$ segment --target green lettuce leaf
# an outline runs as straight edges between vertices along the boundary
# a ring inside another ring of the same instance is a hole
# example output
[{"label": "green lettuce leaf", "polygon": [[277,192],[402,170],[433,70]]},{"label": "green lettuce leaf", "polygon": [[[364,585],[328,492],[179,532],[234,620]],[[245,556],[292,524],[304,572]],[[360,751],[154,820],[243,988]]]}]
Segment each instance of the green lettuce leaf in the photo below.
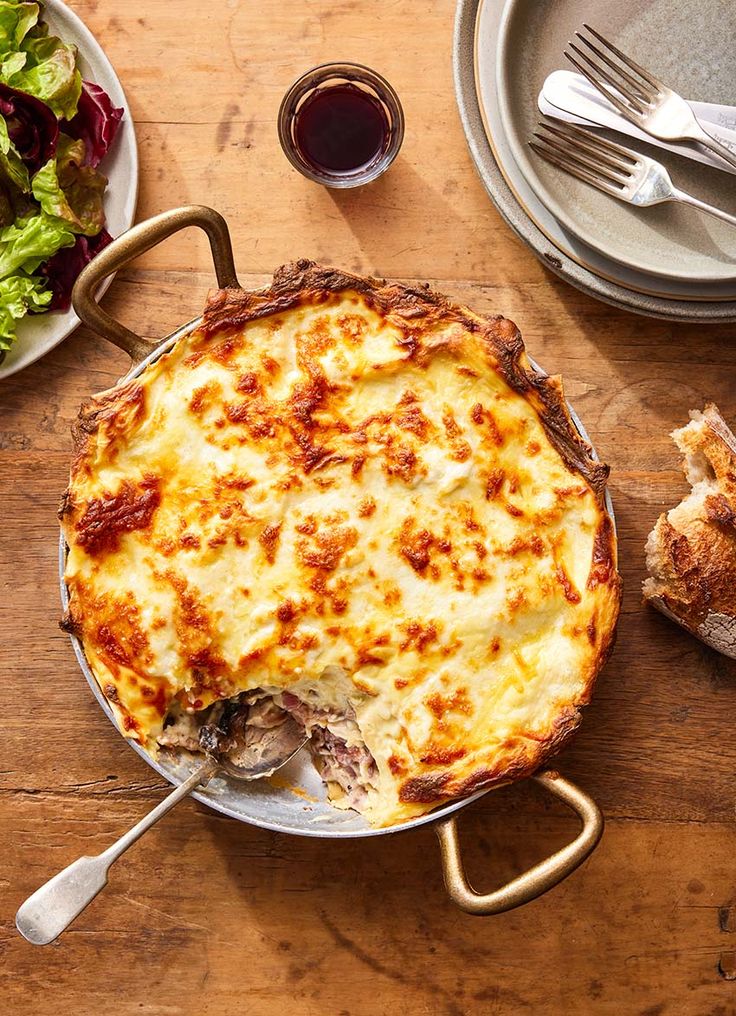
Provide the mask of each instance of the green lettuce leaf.
[{"label": "green lettuce leaf", "polygon": [[24,193],[30,193],[30,182],[27,168],[23,162],[17,150],[10,139],[6,121],[0,114],[0,175],[7,182]]},{"label": "green lettuce leaf", "polygon": [[7,351],[15,340],[17,321],[24,317],[29,311],[44,312],[52,297],[51,291],[45,289],[45,280],[22,274],[17,274],[0,280],[0,351]]},{"label": "green lettuce leaf", "polygon": [[86,149],[85,143],[82,139],[74,140],[60,133],[55,158],[49,160],[34,176],[32,182],[32,194],[47,214],[68,221],[70,230],[89,236],[96,235],[105,224],[103,198],[108,178],[89,165],[84,165]]},{"label": "green lettuce leaf", "polygon": [[15,224],[0,230],[0,280],[18,273],[21,269],[28,274],[32,273],[45,261],[60,249],[75,244],[75,235],[70,231],[68,223],[51,217],[42,212],[27,220],[23,225]]},{"label": "green lettuce leaf", "polygon": [[4,0],[0,4],[0,54],[14,52],[20,49],[27,34],[38,22],[39,14],[39,4],[32,2],[15,3]]},{"label": "green lettuce leaf", "polygon": [[4,66],[0,68],[0,79],[11,87],[27,92],[46,103],[60,119],[70,119],[75,115],[82,86],[82,77],[76,66],[77,49],[74,45],[65,43],[57,37],[48,35],[48,25],[41,23],[30,30],[19,47],[26,55],[25,66],[5,75]]},{"label": "green lettuce leaf", "polygon": [[5,80],[25,67],[27,57],[25,53],[18,51],[6,55],[0,63],[0,78]]}]

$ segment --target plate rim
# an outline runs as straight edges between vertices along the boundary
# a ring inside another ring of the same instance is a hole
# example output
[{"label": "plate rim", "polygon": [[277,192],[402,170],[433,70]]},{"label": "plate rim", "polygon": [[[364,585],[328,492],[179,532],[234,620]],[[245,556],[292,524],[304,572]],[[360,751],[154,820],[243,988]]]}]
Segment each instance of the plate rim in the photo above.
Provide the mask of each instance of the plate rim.
[{"label": "plate rim", "polygon": [[[572,218],[543,184],[536,173],[530,160],[526,160],[533,172],[526,175],[524,162],[519,161],[519,144],[512,126],[514,121],[509,102],[509,63],[508,59],[510,24],[514,16],[519,16],[520,0],[505,0],[496,39],[495,81],[500,116],[507,139],[520,169],[540,201],[560,223],[565,229],[591,248],[610,260],[625,267],[659,278],[673,280],[681,279],[705,285],[716,283],[736,283],[736,266],[727,274],[709,275],[705,277],[692,271],[673,271],[617,256],[604,249],[600,241]],[[478,23],[484,1],[479,4]]]},{"label": "plate rim", "polygon": [[526,212],[507,183],[494,156],[484,129],[476,91],[474,51],[475,30],[480,0],[457,0],[453,40],[453,73],[456,101],[471,158],[485,190],[502,218],[548,270],[586,295],[622,310],[657,319],[694,324],[726,324],[736,322],[736,300],[698,301],[641,294],[616,282],[606,279],[559,247]]},{"label": "plate rim", "polygon": [[[126,94],[119,77],[110,59],[101,44],[79,15],[62,0],[44,0],[45,11],[40,12],[42,17],[48,12],[52,17],[56,14],[72,23],[76,37],[70,41],[76,46],[85,59],[91,50],[99,62],[103,64],[119,90],[129,137],[130,157],[130,184],[126,201],[130,211],[124,217],[125,226],[118,235],[130,228],[135,221],[140,185],[138,144],[135,123]],[[56,319],[60,326],[59,334],[31,354],[29,359],[22,358],[6,366],[0,362],[0,383],[35,363],[67,339],[80,325],[80,320],[71,308]],[[109,275],[101,284],[98,290],[98,298],[102,297],[113,281],[115,275]],[[40,321],[47,315],[37,315]],[[56,322],[51,321],[50,328]]]}]

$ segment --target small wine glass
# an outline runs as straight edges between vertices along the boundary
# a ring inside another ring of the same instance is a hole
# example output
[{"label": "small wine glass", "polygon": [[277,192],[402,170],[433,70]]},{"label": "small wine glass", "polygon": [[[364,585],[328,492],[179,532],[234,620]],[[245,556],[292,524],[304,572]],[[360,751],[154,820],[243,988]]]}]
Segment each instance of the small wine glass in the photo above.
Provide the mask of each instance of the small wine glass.
[{"label": "small wine glass", "polygon": [[[279,138],[283,151],[293,166],[308,179],[331,188],[349,188],[361,186],[374,180],[387,170],[398,153],[404,137],[404,115],[398,96],[387,80],[366,66],[354,63],[327,63],[313,68],[298,78],[288,90],[281,103],[278,118]],[[385,122],[383,143],[369,160],[352,169],[333,170],[309,160],[299,145],[297,127],[300,112],[316,93],[347,85],[360,89],[380,105]]]}]

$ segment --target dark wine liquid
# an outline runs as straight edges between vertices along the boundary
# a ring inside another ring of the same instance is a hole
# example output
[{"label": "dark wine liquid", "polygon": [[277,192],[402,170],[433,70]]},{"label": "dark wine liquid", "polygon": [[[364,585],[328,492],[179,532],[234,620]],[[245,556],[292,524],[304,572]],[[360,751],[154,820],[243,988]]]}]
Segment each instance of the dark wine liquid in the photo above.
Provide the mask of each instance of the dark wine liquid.
[{"label": "dark wine liquid", "polygon": [[304,159],[317,170],[335,173],[345,173],[357,170],[373,161],[388,145],[390,127],[384,107],[375,98],[351,84],[341,84],[316,91],[306,99],[297,112],[294,127],[295,141]]}]

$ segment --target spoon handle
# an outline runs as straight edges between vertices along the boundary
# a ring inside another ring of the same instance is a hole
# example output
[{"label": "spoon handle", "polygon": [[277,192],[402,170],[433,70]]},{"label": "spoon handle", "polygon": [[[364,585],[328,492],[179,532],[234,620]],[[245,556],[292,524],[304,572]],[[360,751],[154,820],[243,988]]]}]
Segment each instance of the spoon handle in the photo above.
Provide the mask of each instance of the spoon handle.
[{"label": "spoon handle", "polygon": [[109,869],[113,862],[174,806],[214,773],[219,766],[209,757],[206,762],[133,827],[102,853],[95,856],[83,856],[72,863],[44,884],[23,903],[16,914],[16,927],[23,937],[34,945],[45,945],[55,940],[92,901],[107,883]]}]

